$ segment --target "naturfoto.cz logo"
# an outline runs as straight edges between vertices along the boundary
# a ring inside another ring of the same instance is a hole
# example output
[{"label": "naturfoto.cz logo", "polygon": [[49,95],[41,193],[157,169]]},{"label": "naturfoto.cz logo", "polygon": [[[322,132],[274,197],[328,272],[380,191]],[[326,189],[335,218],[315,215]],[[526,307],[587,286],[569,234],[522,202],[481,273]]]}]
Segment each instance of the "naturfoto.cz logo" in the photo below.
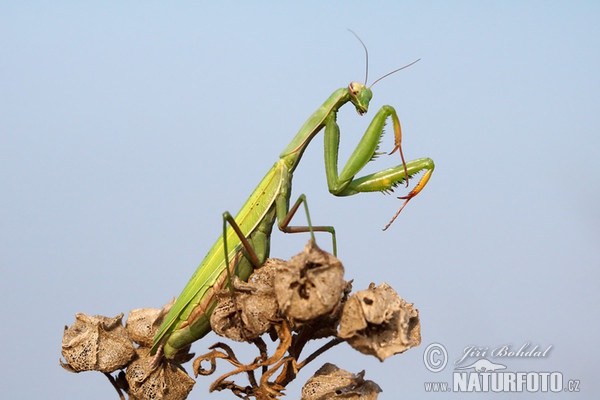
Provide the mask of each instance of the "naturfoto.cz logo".
[{"label": "naturfoto.cz logo", "polygon": [[[530,393],[541,392],[579,392],[580,381],[576,379],[565,379],[562,372],[556,371],[510,371],[505,360],[513,358],[546,358],[553,346],[542,348],[538,345],[532,346],[529,342],[515,349],[509,345],[499,346],[491,349],[484,347],[468,346],[463,349],[461,357],[454,361],[455,368],[452,372],[452,382],[425,382],[425,391],[430,392],[524,392]],[[431,372],[438,373],[445,369],[448,363],[448,352],[444,346],[438,343],[431,343],[424,351],[423,360],[426,368]],[[491,361],[495,358],[501,358],[501,362]]]}]

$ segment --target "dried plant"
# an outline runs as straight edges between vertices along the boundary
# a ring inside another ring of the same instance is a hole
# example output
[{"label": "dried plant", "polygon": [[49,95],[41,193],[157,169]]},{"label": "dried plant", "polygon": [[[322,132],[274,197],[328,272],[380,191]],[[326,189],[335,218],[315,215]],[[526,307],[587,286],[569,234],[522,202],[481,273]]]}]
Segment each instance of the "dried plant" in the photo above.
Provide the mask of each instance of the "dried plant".
[{"label": "dried plant", "polygon": [[[212,329],[222,337],[256,346],[258,355],[251,363],[241,363],[230,346],[220,342],[210,347],[211,351],[196,358],[192,368],[196,376],[215,374],[219,360],[229,363],[232,369],[213,380],[210,391],[229,390],[240,398],[279,399],[286,387],[306,365],[332,347],[345,341],[361,353],[372,355],[381,360],[421,344],[418,310],[400,298],[389,285],[371,286],[350,296],[351,283],[343,280],[344,268],[338,259],[309,242],[304,251],[288,261],[270,259],[245,282],[234,277],[231,290],[222,291],[210,321]],[[194,358],[187,347],[172,360],[160,359],[157,363],[149,353],[155,333],[170,307],[171,303],[160,309],[138,309],[130,312],[125,328],[122,324],[122,315],[112,318],[77,314],[75,325],[65,329],[62,354],[66,361],[60,364],[71,372],[94,370],[104,372],[123,399],[126,392],[130,399],[186,399],[195,382],[180,365]],[[354,375],[326,362],[302,389],[302,399],[375,399],[381,390],[377,384],[364,378],[364,371]],[[309,340],[330,339],[314,352],[301,359],[301,354]],[[264,336],[268,336],[278,344],[272,354],[268,354]],[[110,374],[123,369],[115,378]]]}]

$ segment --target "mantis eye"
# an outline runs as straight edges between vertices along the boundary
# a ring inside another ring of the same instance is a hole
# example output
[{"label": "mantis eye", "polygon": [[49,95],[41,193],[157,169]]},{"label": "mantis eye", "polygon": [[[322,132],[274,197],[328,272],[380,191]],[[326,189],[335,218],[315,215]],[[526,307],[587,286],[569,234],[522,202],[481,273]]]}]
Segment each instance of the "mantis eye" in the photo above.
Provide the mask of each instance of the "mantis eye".
[{"label": "mantis eye", "polygon": [[348,87],[349,90],[352,96],[356,97],[358,94],[360,90],[359,89],[359,85],[355,82],[351,82]]}]

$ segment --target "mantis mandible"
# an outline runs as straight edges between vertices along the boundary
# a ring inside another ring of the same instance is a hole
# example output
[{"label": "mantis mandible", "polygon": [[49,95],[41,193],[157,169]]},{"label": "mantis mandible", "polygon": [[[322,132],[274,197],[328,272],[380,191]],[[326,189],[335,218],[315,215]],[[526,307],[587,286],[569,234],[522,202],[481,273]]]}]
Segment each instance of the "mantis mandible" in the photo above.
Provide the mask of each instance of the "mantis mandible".
[{"label": "mantis mandible", "polygon": [[[151,353],[171,358],[181,349],[201,338],[211,331],[210,316],[216,305],[216,294],[229,285],[233,273],[246,282],[254,268],[260,267],[269,256],[271,231],[277,219],[277,228],[286,233],[309,232],[328,232],[332,234],[334,253],[336,252],[335,231],[332,226],[312,226],[304,194],[290,207],[292,175],[311,140],[324,128],[324,144],[325,170],[329,191],[336,196],[348,196],[365,192],[388,192],[414,175],[423,171],[423,175],[415,187],[405,196],[399,198],[405,201],[384,230],[390,226],[407,203],[420,192],[427,183],[434,169],[433,159],[425,158],[405,162],[401,146],[402,135],[399,119],[393,106],[385,105],[378,111],[342,170],[338,171],[338,153],[340,137],[340,130],[336,120],[338,110],[350,101],[360,116],[367,112],[372,95],[371,86],[382,78],[413,64],[412,63],[381,77],[368,87],[361,82],[351,82],[347,87],[336,90],[307,120],[250,196],[234,219],[227,211],[223,215],[223,234],[212,247],[189,281],[165,318],[154,339]],[[391,154],[398,150],[402,163],[396,166],[355,178],[368,162],[375,158],[385,123],[389,117],[392,121],[396,144]],[[290,221],[302,203],[307,215],[308,226],[289,226]]]}]

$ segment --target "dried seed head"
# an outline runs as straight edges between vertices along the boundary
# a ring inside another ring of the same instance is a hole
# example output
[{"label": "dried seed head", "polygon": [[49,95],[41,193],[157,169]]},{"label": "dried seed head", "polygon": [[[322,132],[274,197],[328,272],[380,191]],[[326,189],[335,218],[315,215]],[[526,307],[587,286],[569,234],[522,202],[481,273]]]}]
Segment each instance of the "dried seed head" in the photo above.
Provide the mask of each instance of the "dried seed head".
[{"label": "dried seed head", "polygon": [[233,285],[235,291],[234,298],[229,291],[223,291],[219,296],[217,305],[210,318],[211,328],[219,335],[237,341],[252,341],[268,331],[278,316],[278,308],[270,281],[270,275],[273,271],[273,266],[284,261],[269,258],[266,263],[254,274],[248,283],[242,281],[234,276]]},{"label": "dried seed head", "polygon": [[344,269],[340,261],[336,258],[318,248],[313,242],[309,242],[303,252],[288,261],[277,259],[268,259],[264,265],[253,273],[246,284],[235,277],[233,283],[235,294],[233,299],[229,291],[224,291],[220,294],[217,305],[211,316],[211,326],[217,334],[238,341],[252,341],[267,332],[274,332],[274,328],[284,319],[297,328],[309,323],[315,339],[335,334],[341,313],[342,303],[351,289],[351,285],[343,280]]},{"label": "dried seed head", "polygon": [[392,355],[403,352],[420,344],[421,340],[418,310],[413,309],[413,303],[406,303],[389,285],[385,283],[375,289],[373,283],[369,289],[355,293],[345,304],[338,334],[340,338],[346,339],[351,346],[362,353],[374,355],[381,361]]},{"label": "dried seed head", "polygon": [[141,309],[135,309],[130,312],[127,319],[125,327],[126,327],[127,331],[134,342],[141,346],[148,347],[152,346],[154,337],[162,319],[163,315],[161,309],[151,308],[145,308]]},{"label": "dried seed head", "polygon": [[161,324],[175,302],[176,298],[174,298],[160,309],[152,308],[135,309],[130,311],[126,323],[126,328],[129,334],[135,343],[145,347],[151,347],[153,344],[154,337]]},{"label": "dried seed head", "polygon": [[374,400],[382,390],[375,382],[368,380],[364,380],[364,371],[357,374],[353,374],[347,371],[343,370],[332,364],[326,363],[311,377],[303,387],[301,400],[320,400],[339,399]]},{"label": "dried seed head", "polygon": [[333,313],[342,300],[346,283],[343,279],[344,269],[340,261],[330,254],[317,247],[315,243],[311,241],[305,248],[303,252],[292,258],[289,262],[279,266],[277,276],[274,280],[274,289],[281,312],[292,324],[297,325]]},{"label": "dried seed head", "polygon": [[138,358],[128,366],[125,376],[128,384],[128,393],[132,399],[141,400],[185,400],[196,382],[178,364],[165,360],[160,363],[158,367],[152,368],[151,363],[154,357],[149,354],[149,349],[145,348],[138,348],[137,351]]},{"label": "dried seed head", "polygon": [[110,373],[122,368],[134,358],[135,353],[132,341],[122,324],[123,313],[113,318],[101,316],[90,316],[82,313],[78,313],[74,324],[70,327],[65,327],[62,343],[62,354],[67,363],[60,362],[61,366],[72,372],[88,371],[93,370]]}]

